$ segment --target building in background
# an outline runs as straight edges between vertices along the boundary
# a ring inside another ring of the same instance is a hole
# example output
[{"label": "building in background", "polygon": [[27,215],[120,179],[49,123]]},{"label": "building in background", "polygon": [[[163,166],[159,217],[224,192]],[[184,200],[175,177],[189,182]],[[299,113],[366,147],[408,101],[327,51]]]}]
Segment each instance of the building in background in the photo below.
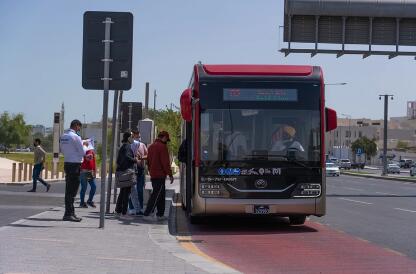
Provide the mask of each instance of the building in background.
[{"label": "building in background", "polygon": [[408,101],[407,104],[407,118],[410,119],[416,119],[416,101]]},{"label": "building in background", "polygon": [[[328,156],[339,158],[347,158],[354,160],[355,156],[355,152],[351,150],[351,144],[361,137],[366,137],[369,139],[374,139],[380,152],[383,148],[383,137],[384,127],[383,120],[374,120],[366,118],[357,119],[339,118],[338,120],[338,129],[326,133],[326,141],[325,145]],[[406,144],[410,147],[416,147],[416,120],[410,120],[406,117],[392,117],[388,123],[388,135],[387,146],[388,150],[394,150],[398,148],[399,141]],[[378,154],[373,161],[378,165]]]},{"label": "building in background", "polygon": [[33,125],[32,128],[32,135],[39,134],[42,136],[46,136],[46,130],[45,126],[41,125]]}]

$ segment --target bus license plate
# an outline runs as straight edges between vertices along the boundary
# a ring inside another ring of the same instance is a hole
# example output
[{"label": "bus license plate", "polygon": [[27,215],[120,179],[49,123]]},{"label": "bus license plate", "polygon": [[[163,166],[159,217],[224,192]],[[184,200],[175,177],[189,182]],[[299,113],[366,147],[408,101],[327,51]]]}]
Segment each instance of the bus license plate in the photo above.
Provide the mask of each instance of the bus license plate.
[{"label": "bus license plate", "polygon": [[268,214],[270,213],[269,206],[267,205],[254,205],[254,214]]}]

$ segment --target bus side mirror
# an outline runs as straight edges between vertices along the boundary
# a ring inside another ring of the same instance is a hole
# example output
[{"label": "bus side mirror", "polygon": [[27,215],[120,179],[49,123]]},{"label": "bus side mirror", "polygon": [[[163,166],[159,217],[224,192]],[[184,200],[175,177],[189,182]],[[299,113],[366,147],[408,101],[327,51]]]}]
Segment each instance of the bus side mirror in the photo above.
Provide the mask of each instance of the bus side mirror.
[{"label": "bus side mirror", "polygon": [[337,128],[337,116],[336,111],[330,108],[325,108],[326,116],[325,114],[326,122],[326,131],[328,132]]},{"label": "bus side mirror", "polygon": [[188,122],[190,122],[192,119],[192,89],[189,88],[184,90],[180,98],[180,103],[181,115],[184,120]]}]

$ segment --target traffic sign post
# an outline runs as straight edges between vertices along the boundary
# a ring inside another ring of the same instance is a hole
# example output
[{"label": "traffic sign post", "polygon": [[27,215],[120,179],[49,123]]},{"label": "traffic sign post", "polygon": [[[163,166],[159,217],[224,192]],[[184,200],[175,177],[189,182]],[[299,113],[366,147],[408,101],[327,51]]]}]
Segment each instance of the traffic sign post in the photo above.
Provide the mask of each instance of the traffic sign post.
[{"label": "traffic sign post", "polygon": [[99,227],[104,229],[105,211],[106,173],[107,153],[107,134],[108,104],[109,90],[129,90],[131,86],[132,50],[133,16],[131,13],[123,12],[107,12],[89,11],[84,13],[83,53],[82,84],[83,88],[95,90],[103,90],[102,142],[101,184],[100,215]]},{"label": "traffic sign post", "polygon": [[121,133],[126,131],[137,130],[138,130],[139,122],[142,118],[142,103],[140,102],[122,102],[120,108],[121,106],[121,124],[120,131]]}]

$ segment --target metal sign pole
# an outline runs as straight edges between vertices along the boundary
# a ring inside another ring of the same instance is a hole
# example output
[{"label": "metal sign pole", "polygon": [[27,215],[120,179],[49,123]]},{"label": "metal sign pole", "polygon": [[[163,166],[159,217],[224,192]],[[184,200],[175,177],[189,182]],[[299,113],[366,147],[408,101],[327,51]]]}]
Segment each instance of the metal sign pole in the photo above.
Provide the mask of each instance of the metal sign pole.
[{"label": "metal sign pole", "polygon": [[117,107],[118,99],[119,95],[119,91],[117,89],[114,94],[113,112],[112,123],[112,138],[110,156],[109,167],[109,171],[108,186],[107,191],[106,210],[106,214],[110,213],[110,207],[111,191],[112,183],[113,167],[114,151],[115,139],[117,135],[116,129],[117,117],[117,112],[118,114]]},{"label": "metal sign pole", "polygon": [[[117,121],[116,138],[116,143],[117,151],[116,158],[118,155],[118,151],[120,144],[120,139],[121,123],[122,117],[121,108],[121,104],[123,100],[122,98],[123,96],[123,91],[121,90],[119,91],[118,106],[118,114]],[[113,198],[113,203],[116,204],[117,196],[117,188],[115,184],[114,183]]]},{"label": "metal sign pole", "polygon": [[112,78],[109,78],[110,72],[110,62],[112,61],[110,58],[110,43],[114,41],[110,41],[111,25],[113,23],[110,17],[107,17],[105,21],[102,22],[105,24],[105,37],[103,41],[104,45],[104,59],[102,59],[104,66],[104,76],[102,79],[104,82],[103,110],[102,127],[102,152],[101,175],[101,186],[100,209],[100,219],[99,228],[104,228],[104,224],[105,214],[104,210],[105,206],[105,191],[106,171],[107,131],[108,109],[109,86],[109,82]]}]

